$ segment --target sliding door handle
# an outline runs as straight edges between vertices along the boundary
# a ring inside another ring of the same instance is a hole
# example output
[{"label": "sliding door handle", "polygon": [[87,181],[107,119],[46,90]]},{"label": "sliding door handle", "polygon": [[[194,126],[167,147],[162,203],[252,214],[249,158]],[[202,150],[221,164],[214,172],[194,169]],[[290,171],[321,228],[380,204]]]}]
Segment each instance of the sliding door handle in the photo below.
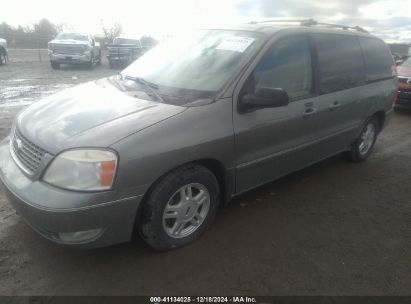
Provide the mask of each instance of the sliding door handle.
[{"label": "sliding door handle", "polygon": [[317,109],[315,108],[307,108],[303,113],[303,117],[307,117],[313,115],[317,113]]},{"label": "sliding door handle", "polygon": [[341,107],[341,103],[338,101],[334,101],[329,107],[330,110],[333,110],[338,108]]}]

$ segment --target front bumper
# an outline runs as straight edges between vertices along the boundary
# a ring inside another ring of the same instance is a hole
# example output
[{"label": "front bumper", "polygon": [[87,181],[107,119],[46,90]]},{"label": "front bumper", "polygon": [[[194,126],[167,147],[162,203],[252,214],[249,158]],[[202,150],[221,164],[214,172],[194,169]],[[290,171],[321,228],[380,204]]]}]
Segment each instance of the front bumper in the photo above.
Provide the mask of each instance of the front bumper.
[{"label": "front bumper", "polygon": [[11,157],[8,138],[0,144],[0,178],[5,192],[10,202],[16,210],[29,224],[34,230],[44,237],[56,243],[78,247],[87,248],[103,247],[131,240],[133,232],[135,218],[142,196],[129,197],[115,199],[112,193],[85,193],[64,190],[56,188],[39,181],[32,181],[24,175]]},{"label": "front bumper", "polygon": [[57,54],[50,52],[49,51],[49,55],[50,61],[58,63],[68,64],[73,63],[85,63],[90,62],[91,58],[91,56],[90,52],[87,52],[82,55],[73,55],[61,54]]}]

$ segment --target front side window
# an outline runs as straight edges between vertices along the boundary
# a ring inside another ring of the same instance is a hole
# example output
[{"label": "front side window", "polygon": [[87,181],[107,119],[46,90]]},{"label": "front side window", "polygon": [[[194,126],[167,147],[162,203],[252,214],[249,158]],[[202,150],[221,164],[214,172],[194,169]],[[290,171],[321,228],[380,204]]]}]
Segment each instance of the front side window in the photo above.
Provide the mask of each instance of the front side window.
[{"label": "front side window", "polygon": [[313,35],[317,50],[320,74],[320,82],[321,92],[325,94],[355,87],[364,83],[365,79],[365,75],[364,66],[361,49],[357,38],[353,36],[343,35],[319,34]]},{"label": "front side window", "polygon": [[312,90],[312,75],[311,54],[308,39],[304,36],[296,36],[294,37],[284,38],[276,43],[265,55],[257,66],[254,72],[254,91],[263,88],[280,88],[287,92],[291,100],[298,99],[310,95]]}]

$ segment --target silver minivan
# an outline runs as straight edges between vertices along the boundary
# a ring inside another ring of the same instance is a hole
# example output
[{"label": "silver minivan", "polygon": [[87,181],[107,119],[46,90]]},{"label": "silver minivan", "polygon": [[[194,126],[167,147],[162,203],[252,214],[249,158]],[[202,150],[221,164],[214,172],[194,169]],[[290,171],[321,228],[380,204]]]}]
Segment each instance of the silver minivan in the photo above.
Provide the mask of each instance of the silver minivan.
[{"label": "silver minivan", "polygon": [[161,251],[183,246],[199,238],[209,226],[221,206],[237,195],[336,154],[344,152],[354,161],[363,161],[370,155],[378,134],[387,123],[397,91],[395,68],[391,53],[382,40],[354,29],[337,29],[324,26],[281,26],[269,23],[254,23],[232,28],[203,30],[165,41],[145,54],[118,75],[80,85],[46,98],[30,106],[15,118],[10,136],[3,140],[0,149],[0,176],[10,202],[36,231],[53,242],[80,247],[101,247],[130,240],[138,234],[151,246]]}]

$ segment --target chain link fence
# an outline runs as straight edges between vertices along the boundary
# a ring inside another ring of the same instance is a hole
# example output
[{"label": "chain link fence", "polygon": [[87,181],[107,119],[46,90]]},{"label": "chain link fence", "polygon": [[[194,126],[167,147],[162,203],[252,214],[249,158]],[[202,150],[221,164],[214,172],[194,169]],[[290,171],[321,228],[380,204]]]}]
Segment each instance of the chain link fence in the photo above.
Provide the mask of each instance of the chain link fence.
[{"label": "chain link fence", "polygon": [[47,62],[48,60],[48,50],[46,49],[20,49],[10,48],[9,47],[8,54],[9,63],[18,62]]}]

